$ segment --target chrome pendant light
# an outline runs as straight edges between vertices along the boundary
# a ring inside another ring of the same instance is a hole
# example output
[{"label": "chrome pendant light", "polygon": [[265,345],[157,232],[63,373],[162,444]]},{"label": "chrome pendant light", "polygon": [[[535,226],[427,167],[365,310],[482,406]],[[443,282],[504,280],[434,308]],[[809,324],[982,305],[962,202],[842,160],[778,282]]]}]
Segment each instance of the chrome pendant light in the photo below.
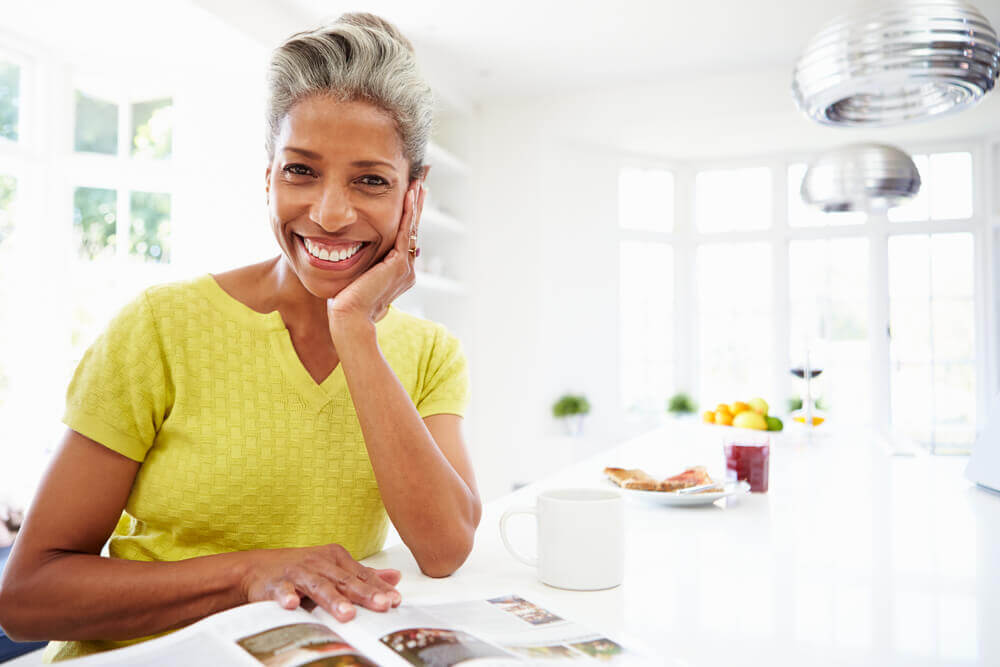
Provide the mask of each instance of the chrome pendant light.
[{"label": "chrome pendant light", "polygon": [[894,147],[880,144],[865,143],[845,146],[823,154],[810,164],[802,181],[801,195],[804,202],[818,207],[825,212],[843,212],[850,211],[881,212],[912,198],[919,192],[921,181],[920,175],[912,159],[904,152]]},{"label": "chrome pendant light", "polygon": [[812,39],[795,67],[792,91],[799,108],[816,121],[828,125],[873,127],[891,125],[957,111],[975,104],[995,86],[1000,68],[1000,46],[995,29],[975,7],[961,0],[898,0],[876,5],[830,24]]}]

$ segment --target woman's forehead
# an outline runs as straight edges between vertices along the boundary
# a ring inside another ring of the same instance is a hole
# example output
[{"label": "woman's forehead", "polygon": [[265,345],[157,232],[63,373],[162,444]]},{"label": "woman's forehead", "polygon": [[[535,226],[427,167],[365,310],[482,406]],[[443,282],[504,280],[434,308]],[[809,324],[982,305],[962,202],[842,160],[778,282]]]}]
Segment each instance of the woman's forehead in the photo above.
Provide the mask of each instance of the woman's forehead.
[{"label": "woman's forehead", "polygon": [[383,109],[363,101],[338,101],[329,97],[313,96],[296,103],[281,121],[276,146],[278,153],[288,147],[303,149],[319,155],[321,159],[335,159],[348,156],[352,161],[357,159],[380,160],[396,163],[399,170],[406,171],[406,159],[403,144],[393,118]]}]

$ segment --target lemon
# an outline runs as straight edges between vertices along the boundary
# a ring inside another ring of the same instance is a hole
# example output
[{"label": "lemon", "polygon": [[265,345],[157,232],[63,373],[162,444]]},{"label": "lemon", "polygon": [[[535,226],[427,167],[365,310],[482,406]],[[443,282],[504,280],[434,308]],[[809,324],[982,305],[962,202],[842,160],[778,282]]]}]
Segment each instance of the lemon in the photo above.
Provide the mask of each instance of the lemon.
[{"label": "lemon", "polygon": [[769,405],[765,400],[759,397],[755,397],[749,401],[749,407],[756,412],[766,417],[768,415]]},{"label": "lemon", "polygon": [[768,425],[766,419],[758,413],[752,410],[748,410],[740,413],[733,418],[732,425],[736,427],[757,430],[768,430]]},{"label": "lemon", "polygon": [[728,426],[733,424],[734,417],[730,413],[728,410],[717,410],[715,413],[714,423],[720,425],[724,425]]}]

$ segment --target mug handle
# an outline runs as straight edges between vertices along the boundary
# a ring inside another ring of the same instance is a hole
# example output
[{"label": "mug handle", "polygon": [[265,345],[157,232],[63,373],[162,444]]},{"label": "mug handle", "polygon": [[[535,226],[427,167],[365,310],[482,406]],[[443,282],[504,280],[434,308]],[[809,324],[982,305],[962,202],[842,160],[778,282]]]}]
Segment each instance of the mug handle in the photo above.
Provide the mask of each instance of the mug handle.
[{"label": "mug handle", "polygon": [[537,510],[533,507],[514,507],[505,511],[500,520],[500,534],[505,547],[516,559],[530,566],[534,567],[538,565],[538,560],[536,556],[525,556],[513,547],[508,538],[506,527],[508,519],[517,514],[527,514],[534,515],[537,522]]}]

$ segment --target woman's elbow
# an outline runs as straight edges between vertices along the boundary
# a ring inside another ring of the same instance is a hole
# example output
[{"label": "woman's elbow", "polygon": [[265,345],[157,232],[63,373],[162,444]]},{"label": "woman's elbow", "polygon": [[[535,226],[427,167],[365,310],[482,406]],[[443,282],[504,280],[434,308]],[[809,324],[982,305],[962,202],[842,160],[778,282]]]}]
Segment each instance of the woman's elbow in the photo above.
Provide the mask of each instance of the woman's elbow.
[{"label": "woman's elbow", "polygon": [[28,636],[24,633],[18,618],[18,612],[21,603],[17,601],[9,583],[7,584],[0,584],[0,629],[13,641],[18,642],[31,640],[36,638]]},{"label": "woman's elbow", "polygon": [[416,560],[422,573],[428,577],[439,578],[450,576],[467,560],[472,550],[474,542],[474,528],[465,533],[447,540],[442,540],[433,551],[424,554]]}]

